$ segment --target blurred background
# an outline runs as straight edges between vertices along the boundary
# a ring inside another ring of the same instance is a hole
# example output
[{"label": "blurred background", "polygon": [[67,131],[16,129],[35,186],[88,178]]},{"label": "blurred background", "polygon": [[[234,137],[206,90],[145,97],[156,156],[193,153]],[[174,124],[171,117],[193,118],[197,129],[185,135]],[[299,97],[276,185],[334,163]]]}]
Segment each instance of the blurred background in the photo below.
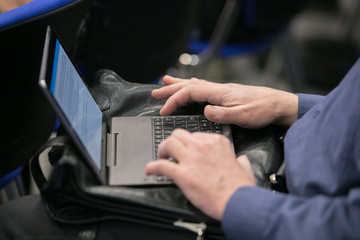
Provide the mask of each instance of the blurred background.
[{"label": "blurred background", "polygon": [[[243,54],[228,55],[224,57],[216,57],[212,59],[204,70],[202,77],[216,81],[225,82],[236,82],[253,85],[262,85],[287,90],[287,91],[326,94],[338,84],[359,56],[360,31],[359,6],[360,1],[354,0],[309,0],[296,5],[295,9],[277,8],[265,8],[276,14],[267,17],[259,29],[268,27],[269,31],[265,33],[275,38],[269,40],[268,44]],[[236,32],[240,28],[233,27],[231,34],[242,34],[246,36],[246,32]],[[230,36],[229,42],[237,40],[234,36]],[[288,6],[297,1],[288,1]],[[282,11],[290,13],[281,16]],[[274,26],[269,26],[273,20]]]},{"label": "blurred background", "polygon": [[151,1],[137,0],[124,2],[104,0],[98,3],[93,26],[93,31],[83,55],[86,79],[100,68],[112,69],[125,79],[132,82],[157,82],[163,73],[186,78],[196,77],[218,82],[235,82],[254,85],[263,85],[291,91],[325,94],[335,87],[359,56],[359,17],[360,9],[358,0],[308,0],[296,1],[274,0],[270,1],[258,0],[247,0],[237,1],[229,0]]}]

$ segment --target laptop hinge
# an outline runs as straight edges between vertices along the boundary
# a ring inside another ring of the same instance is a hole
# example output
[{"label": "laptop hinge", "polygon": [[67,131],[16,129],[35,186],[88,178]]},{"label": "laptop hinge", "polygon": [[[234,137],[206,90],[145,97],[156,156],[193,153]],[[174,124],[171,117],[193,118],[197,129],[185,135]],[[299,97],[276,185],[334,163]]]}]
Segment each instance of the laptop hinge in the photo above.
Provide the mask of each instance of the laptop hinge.
[{"label": "laptop hinge", "polygon": [[119,133],[108,133],[107,136],[107,151],[106,166],[110,167],[118,165],[117,164],[116,160],[118,157],[118,147]]}]

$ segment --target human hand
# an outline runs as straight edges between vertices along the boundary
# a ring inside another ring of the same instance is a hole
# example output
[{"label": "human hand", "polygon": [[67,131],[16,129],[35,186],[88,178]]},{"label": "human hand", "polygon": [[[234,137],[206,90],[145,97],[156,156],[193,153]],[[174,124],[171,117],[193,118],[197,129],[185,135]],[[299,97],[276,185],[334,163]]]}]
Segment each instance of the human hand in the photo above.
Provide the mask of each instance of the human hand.
[{"label": "human hand", "polygon": [[263,87],[249,86],[231,83],[227,84],[222,84],[210,82],[193,78],[187,79],[174,78],[170,76],[165,76],[163,80],[166,86],[159,89],[153,90],[152,95],[157,99],[164,99],[168,98],[160,113],[162,115],[168,115],[175,111],[177,107],[184,105],[191,100],[199,102],[207,102],[211,104],[205,107],[204,114],[208,119],[214,122],[234,124],[247,128],[259,128],[264,127],[272,123],[289,127],[297,119],[298,105],[298,98],[296,94],[274,89]]},{"label": "human hand", "polygon": [[[175,129],[170,136],[159,145],[158,154],[160,160],[149,162],[146,168],[146,174],[150,175],[154,174],[159,175],[164,175],[170,177],[192,204],[201,210],[206,214],[216,219],[221,220],[227,203],[232,194],[240,187],[245,186],[255,186],[256,182],[251,167],[250,163],[246,156],[236,157],[229,140],[224,136],[219,134],[201,133],[191,133],[182,129]],[[176,162],[171,162],[166,159],[169,157],[176,159]]]}]

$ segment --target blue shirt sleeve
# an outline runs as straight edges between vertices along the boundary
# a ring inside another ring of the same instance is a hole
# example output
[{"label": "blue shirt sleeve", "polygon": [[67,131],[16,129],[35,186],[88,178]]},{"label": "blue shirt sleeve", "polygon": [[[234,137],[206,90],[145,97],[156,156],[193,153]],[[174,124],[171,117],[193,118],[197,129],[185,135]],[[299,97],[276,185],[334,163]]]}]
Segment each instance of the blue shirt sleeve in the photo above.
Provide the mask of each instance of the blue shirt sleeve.
[{"label": "blue shirt sleeve", "polygon": [[231,239],[296,239],[318,240],[325,239],[360,239],[360,110],[359,106],[360,98],[360,59],[335,89],[325,97],[310,95],[299,94],[299,119],[289,129],[284,140],[284,157],[286,168],[286,178],[289,194],[275,193],[267,189],[256,187],[245,187],[237,189],[228,202],[225,209],[222,221],[224,233]]},{"label": "blue shirt sleeve", "polygon": [[272,191],[258,187],[244,187],[238,189],[233,195],[227,204],[223,217],[222,224],[223,229],[226,235],[230,239],[264,240],[273,239],[313,240],[330,239],[359,239],[360,233],[360,188],[352,189],[347,196],[337,197],[332,197],[320,195],[308,198],[272,192]]},{"label": "blue shirt sleeve", "polygon": [[298,102],[299,100],[298,109],[298,119],[299,119],[310,109],[316,104],[320,102],[324,99],[324,96],[309,94],[300,94],[299,92],[298,97]]}]

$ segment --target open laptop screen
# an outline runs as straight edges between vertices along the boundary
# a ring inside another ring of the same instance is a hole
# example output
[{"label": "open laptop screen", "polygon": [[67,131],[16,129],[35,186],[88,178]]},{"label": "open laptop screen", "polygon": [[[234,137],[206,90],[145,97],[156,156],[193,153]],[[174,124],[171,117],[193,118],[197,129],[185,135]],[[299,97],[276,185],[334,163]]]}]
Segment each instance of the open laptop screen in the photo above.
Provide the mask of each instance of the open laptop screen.
[{"label": "open laptop screen", "polygon": [[94,160],[99,170],[100,169],[101,163],[101,148],[102,114],[97,105],[73,64],[60,44],[59,40],[56,40],[55,51],[51,79],[50,90],[72,127],[79,137],[86,149]]}]

